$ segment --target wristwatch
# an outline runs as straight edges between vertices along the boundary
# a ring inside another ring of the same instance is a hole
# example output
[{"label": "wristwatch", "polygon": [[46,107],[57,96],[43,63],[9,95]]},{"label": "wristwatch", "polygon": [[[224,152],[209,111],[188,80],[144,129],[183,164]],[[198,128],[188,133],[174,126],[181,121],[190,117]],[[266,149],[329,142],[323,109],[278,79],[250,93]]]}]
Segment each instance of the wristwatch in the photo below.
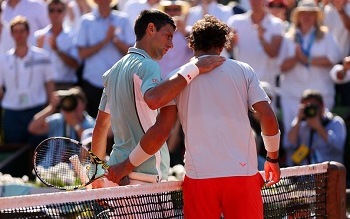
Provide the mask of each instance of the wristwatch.
[{"label": "wristwatch", "polygon": [[266,160],[271,163],[278,163],[280,159],[279,160],[279,156],[277,159],[273,159],[268,156],[266,156]]}]

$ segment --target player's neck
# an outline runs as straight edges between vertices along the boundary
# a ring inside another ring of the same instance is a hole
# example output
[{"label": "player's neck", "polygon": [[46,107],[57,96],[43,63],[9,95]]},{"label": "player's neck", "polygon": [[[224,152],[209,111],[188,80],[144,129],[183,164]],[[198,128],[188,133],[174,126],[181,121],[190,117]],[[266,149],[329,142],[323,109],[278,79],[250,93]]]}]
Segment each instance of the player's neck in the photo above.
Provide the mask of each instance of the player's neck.
[{"label": "player's neck", "polygon": [[199,51],[194,51],[194,56],[197,57],[205,55],[220,55],[220,54],[222,50],[222,49],[213,48],[207,51],[197,50]]}]

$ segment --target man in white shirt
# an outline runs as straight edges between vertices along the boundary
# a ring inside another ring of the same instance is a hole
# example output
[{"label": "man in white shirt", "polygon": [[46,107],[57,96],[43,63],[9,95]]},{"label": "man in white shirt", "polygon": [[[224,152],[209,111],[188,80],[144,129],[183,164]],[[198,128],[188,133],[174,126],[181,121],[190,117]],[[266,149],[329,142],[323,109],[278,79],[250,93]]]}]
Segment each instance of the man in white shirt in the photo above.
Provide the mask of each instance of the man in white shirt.
[{"label": "man in white shirt", "polygon": [[4,110],[3,121],[4,141],[7,143],[29,143],[34,138],[29,133],[27,129],[28,124],[36,113],[43,109],[50,99],[52,92],[54,91],[53,72],[52,66],[48,55],[44,50],[28,45],[27,40],[29,36],[29,24],[25,17],[19,16],[13,19],[10,24],[11,33],[16,45],[13,49],[9,50],[0,60],[0,90],[0,97],[2,106]]},{"label": "man in white shirt", "polygon": [[266,0],[250,0],[251,10],[243,14],[235,15],[231,16],[227,23],[235,32],[236,37],[233,43],[233,56],[236,60],[244,62],[252,66],[258,76],[259,80],[268,82],[276,90],[276,79],[279,72],[279,66],[276,58],[278,57],[284,33],[284,24],[280,19],[272,15],[268,10],[266,6]]},{"label": "man in white shirt", "polygon": [[35,39],[33,33],[37,30],[41,29],[45,27],[49,24],[49,20],[46,3],[42,1],[34,0],[6,0],[1,3],[2,13],[2,17],[5,21],[9,23],[14,17],[20,15],[26,17],[29,23],[30,27],[30,34],[28,39],[30,43],[34,43]]},{"label": "man in white shirt", "polygon": [[52,63],[54,67],[54,74],[55,86],[57,90],[68,89],[72,87],[77,83],[78,79],[76,73],[80,61],[77,48],[73,45],[73,32],[69,28],[65,28],[63,24],[66,13],[67,7],[63,0],[49,0],[48,2],[47,9],[49,13],[49,17],[51,22],[48,26],[43,29],[39,30],[34,33],[36,40],[36,45],[41,48],[43,48],[48,51]]}]

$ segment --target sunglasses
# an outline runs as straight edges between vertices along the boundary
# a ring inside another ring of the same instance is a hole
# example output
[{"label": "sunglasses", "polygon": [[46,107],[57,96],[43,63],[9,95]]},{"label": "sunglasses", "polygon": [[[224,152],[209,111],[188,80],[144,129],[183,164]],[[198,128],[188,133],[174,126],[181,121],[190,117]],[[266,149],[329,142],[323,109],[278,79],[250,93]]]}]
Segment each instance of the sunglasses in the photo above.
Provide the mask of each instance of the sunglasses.
[{"label": "sunglasses", "polygon": [[65,10],[63,9],[58,9],[50,8],[48,9],[49,13],[55,13],[53,12],[61,13]]}]

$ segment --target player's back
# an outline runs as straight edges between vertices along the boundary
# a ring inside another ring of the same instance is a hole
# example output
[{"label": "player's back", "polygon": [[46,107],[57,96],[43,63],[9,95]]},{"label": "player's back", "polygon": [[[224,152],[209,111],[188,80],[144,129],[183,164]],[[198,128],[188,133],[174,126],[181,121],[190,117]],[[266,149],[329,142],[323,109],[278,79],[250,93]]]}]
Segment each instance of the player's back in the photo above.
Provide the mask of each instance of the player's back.
[{"label": "player's back", "polygon": [[185,134],[186,156],[185,154],[186,166],[186,173],[189,177],[196,178],[220,177],[230,175],[254,175],[257,171],[255,140],[250,125],[248,115],[248,110],[251,105],[262,100],[268,100],[267,96],[260,86],[255,73],[247,64],[231,60],[226,60],[222,65],[216,68],[211,72],[197,76],[182,92],[177,101],[179,116]]}]

